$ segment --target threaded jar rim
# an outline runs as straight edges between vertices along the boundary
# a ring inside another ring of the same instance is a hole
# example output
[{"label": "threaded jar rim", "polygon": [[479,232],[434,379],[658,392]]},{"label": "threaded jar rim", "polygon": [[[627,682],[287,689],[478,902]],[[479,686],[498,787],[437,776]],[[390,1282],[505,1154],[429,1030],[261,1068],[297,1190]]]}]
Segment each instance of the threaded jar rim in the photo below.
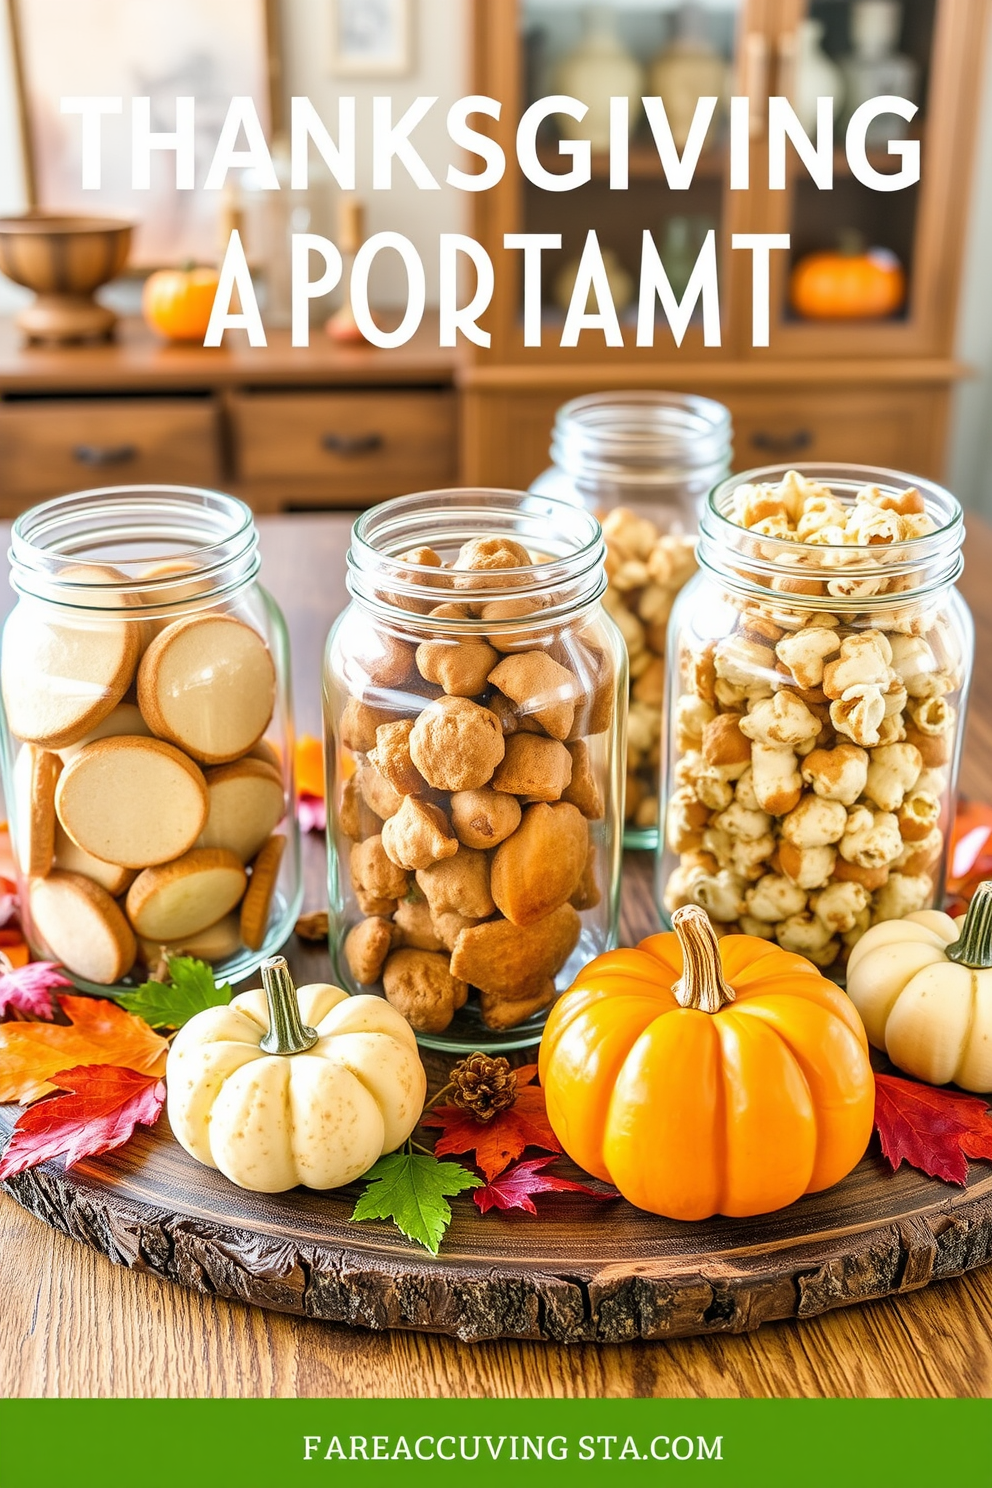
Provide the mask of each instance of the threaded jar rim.
[{"label": "threaded jar rim", "polygon": [[[733,475],[712,488],[702,510],[696,561],[735,593],[767,600],[774,580],[786,574],[824,583],[823,595],[777,590],[774,598],[784,607],[834,611],[855,606],[859,611],[892,610],[956,581],[963,569],[962,546],[965,534],[962,506],[947,489],[933,482],[891,468],[811,461],[797,473],[828,488],[844,505],[853,505],[858,490],[872,485],[893,497],[916,489],[936,527],[932,532],[890,545],[801,544],[791,539],[760,534],[737,523],[730,514],[735,494],[742,485],[776,484],[797,467],[786,464],[759,467]],[[858,580],[858,593],[849,598],[827,591],[827,585],[843,575]],[[890,580],[909,576],[914,582],[894,593],[887,583],[879,593],[867,593],[867,586],[876,579]],[[797,551],[804,557],[801,566],[795,563]]]},{"label": "threaded jar rim", "polygon": [[[125,604],[131,610],[166,613],[173,604],[190,605],[189,581],[196,579],[198,603],[240,590],[254,579],[260,567],[257,530],[251,508],[234,496],[204,488],[152,484],[98,488],[65,494],[37,505],[15,518],[8,554],[12,587],[21,595],[76,610],[102,610]],[[182,571],[165,571],[172,561],[185,565]],[[161,564],[163,573],[149,572]]]},{"label": "threaded jar rim", "polygon": [[[544,602],[538,616],[541,626],[598,600],[605,589],[605,541],[595,516],[570,502],[509,489],[467,487],[412,493],[383,503],[363,513],[354,523],[347,561],[347,585],[354,599],[393,621],[410,622],[411,616],[401,602],[436,596],[438,606],[453,599],[473,607],[500,599],[538,598]],[[458,584],[436,585],[440,569],[404,560],[403,554],[425,546],[451,558],[463,544],[475,538],[502,537],[510,538],[529,549],[546,555],[546,561],[500,570],[498,586],[483,572],[477,584],[470,584],[471,570],[460,571]],[[450,634],[483,632],[492,624],[477,617],[436,619],[417,613],[416,627]],[[500,621],[500,629],[534,629],[534,612]]]},{"label": "threaded jar rim", "polygon": [[697,395],[653,390],[632,390],[586,395],[571,400],[558,408],[552,433],[551,458],[556,466],[577,481],[607,480],[621,484],[661,487],[714,480],[728,467],[732,449],[732,418],[729,410],[718,401]]}]

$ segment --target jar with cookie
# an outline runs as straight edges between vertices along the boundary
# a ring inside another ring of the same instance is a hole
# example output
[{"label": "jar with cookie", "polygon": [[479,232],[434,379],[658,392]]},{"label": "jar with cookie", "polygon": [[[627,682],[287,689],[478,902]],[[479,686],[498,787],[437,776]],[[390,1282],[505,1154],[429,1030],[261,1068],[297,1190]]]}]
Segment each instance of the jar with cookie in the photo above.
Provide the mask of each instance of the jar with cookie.
[{"label": "jar with cookie", "polygon": [[769,466],[731,478],[714,489],[703,514],[698,550],[700,573],[682,594],[673,614],[664,777],[665,839],[658,858],[657,895],[664,916],[691,902],[706,909],[719,933],[745,932],[800,953],[841,981],[849,952],[871,925],[941,904],[974,644],[971,617],[955,583],[962,569],[963,514],[954,496],[938,486],[901,473],[868,467],[813,465],[799,471]]},{"label": "jar with cookie", "polygon": [[258,538],[250,509],[230,495],[174,486],[100,489],[56,498],[21,515],[12,527],[11,582],[19,598],[4,627],[0,657],[3,778],[27,935],[34,954],[62,963],[84,991],[141,981],[166,956],[185,953],[211,961],[219,975],[236,981],[254,969],[290,935],[302,895],[293,780],[293,744],[287,635],[278,609],[259,584]]},{"label": "jar with cookie", "polygon": [[325,735],[332,828],[329,832],[330,942],[340,980],[354,991],[381,990],[429,1047],[464,1050],[524,1047],[537,1042],[548,1007],[592,955],[617,943],[627,671],[623,639],[601,603],[605,585],[603,537],[596,519],[578,507],[517,492],[468,489],[419,494],[386,502],[356,522],[348,562],[351,603],[329,635],[324,670]]},{"label": "jar with cookie", "polygon": [[622,632],[629,654],[629,701],[624,843],[629,848],[654,848],[658,839],[659,783],[667,630],[676,595],[696,571],[695,547],[700,507],[710,488],[730,471],[732,426],[729,409],[715,400],[674,392],[639,390],[592,394],[571,400],[557,410],[551,443],[552,466],[534,481],[531,492],[581,503],[601,521],[606,541],[608,586],[604,603]]}]

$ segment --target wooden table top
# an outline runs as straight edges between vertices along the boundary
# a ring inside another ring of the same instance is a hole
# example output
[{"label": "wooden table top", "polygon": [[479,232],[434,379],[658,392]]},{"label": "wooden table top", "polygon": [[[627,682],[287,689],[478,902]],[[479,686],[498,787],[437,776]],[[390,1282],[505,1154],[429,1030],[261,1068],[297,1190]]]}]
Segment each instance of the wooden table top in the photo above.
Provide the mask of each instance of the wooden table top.
[{"label": "wooden table top", "polygon": [[[0,1392],[10,1397],[602,1397],[992,1396],[992,1267],[863,1307],[850,1307],[801,1323],[773,1323],[752,1334],[604,1346],[562,1346],[511,1341],[468,1345],[416,1333],[373,1334],[271,1312],[196,1293],[112,1263],[29,1216],[5,1195],[0,1195]],[[265,582],[285,610],[292,632],[297,726],[301,732],[319,732],[319,661],[327,628],[344,601],[343,567],[350,522],[342,515],[260,518]],[[992,744],[992,530],[970,519],[963,589],[976,617],[977,654],[961,788],[966,794],[988,797]],[[323,876],[322,841],[312,837],[307,844],[308,907],[320,906]],[[648,931],[631,892],[627,897],[625,935],[636,939]],[[645,864],[630,861],[631,889],[644,884]],[[0,612],[10,607],[11,598],[0,593]],[[312,978],[315,951],[305,957]]]}]

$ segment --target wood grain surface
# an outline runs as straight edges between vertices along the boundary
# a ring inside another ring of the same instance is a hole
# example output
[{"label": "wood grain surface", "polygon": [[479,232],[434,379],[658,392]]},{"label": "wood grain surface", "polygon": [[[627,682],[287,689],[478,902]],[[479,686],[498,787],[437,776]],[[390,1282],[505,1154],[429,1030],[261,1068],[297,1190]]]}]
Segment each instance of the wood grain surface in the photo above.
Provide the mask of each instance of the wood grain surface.
[{"label": "wood grain surface", "polygon": [[[9,1395],[476,1396],[992,1395],[992,1276],[989,1268],[892,1299],[796,1322],[773,1323],[755,1334],[639,1343],[560,1345],[517,1340],[465,1345],[448,1339],[401,1332],[372,1333],[262,1310],[187,1289],[120,1266],[43,1225],[5,1197],[0,1202],[0,1385]],[[293,630],[299,723],[311,732],[318,727],[316,673],[326,625],[340,602],[347,522],[333,518],[273,519],[263,529],[267,583],[286,608]],[[992,596],[983,597],[992,556],[992,534],[978,526],[969,539],[965,589],[975,609],[979,644],[963,789],[975,794],[987,791],[986,774],[992,755],[992,676],[982,660],[992,643]],[[317,904],[319,876],[309,886]]]}]

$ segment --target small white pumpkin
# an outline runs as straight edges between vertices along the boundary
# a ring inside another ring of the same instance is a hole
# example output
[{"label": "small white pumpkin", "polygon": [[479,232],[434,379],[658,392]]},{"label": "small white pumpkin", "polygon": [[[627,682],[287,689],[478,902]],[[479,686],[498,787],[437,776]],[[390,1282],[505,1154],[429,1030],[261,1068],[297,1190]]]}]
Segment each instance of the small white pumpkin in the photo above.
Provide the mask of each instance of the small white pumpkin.
[{"label": "small white pumpkin", "polygon": [[980,1094],[992,1091],[992,881],[979,885],[966,916],[955,919],[939,911],[921,911],[871,927],[853,947],[847,970],[847,991],[861,1016],[871,1045],[884,1050],[899,1069],[937,1086],[950,1083]]},{"label": "small white pumpkin", "polygon": [[427,1080],[408,1021],[381,997],[352,995],[333,985],[315,984],[295,989],[284,958],[276,956],[262,965],[263,989],[240,994],[228,1005],[199,1012],[177,1033],[167,1059],[168,1118],[175,1137],[196,1160],[218,1169],[241,1188],[274,1194],[301,1185],[318,1190],[337,1188],[361,1176],[383,1155],[408,1139],[422,1113]]}]

